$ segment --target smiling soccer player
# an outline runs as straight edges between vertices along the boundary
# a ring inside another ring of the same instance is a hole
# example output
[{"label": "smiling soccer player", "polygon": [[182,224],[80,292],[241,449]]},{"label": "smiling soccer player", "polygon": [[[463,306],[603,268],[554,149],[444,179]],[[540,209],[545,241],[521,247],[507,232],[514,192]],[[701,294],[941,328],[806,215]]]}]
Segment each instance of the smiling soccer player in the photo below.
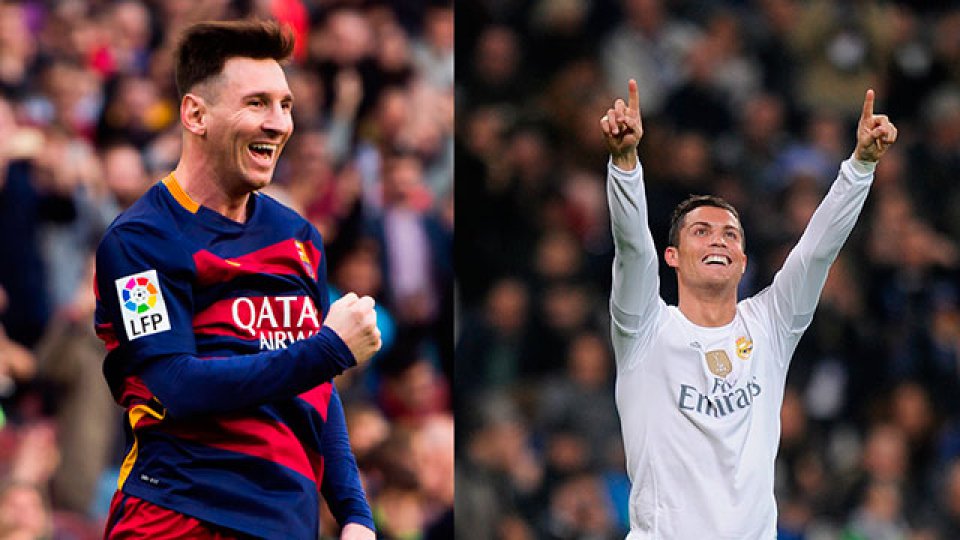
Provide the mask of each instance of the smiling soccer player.
[{"label": "smiling soccer player", "polygon": [[674,213],[664,260],[677,271],[679,306],[669,306],[659,297],[658,259],[649,227],[642,172],[636,148],[643,134],[636,81],[629,81],[629,102],[618,99],[599,122],[610,153],[607,187],[615,246],[611,300],[612,336],[617,363],[616,395],[631,482],[629,540],[710,538],[747,540],[776,538],[777,507],[774,498],[774,465],[780,434],[779,415],[790,358],[812,318],[829,269],[854,226],[870,188],[876,163],[898,135],[887,117],[873,113],[874,93],[868,89],[859,121],[853,155],[841,164],[838,176],[770,286],[753,297],[738,302],[737,289],[747,264],[744,233],[736,210],[720,198],[700,195],[682,202]]},{"label": "smiling soccer player", "polygon": [[104,372],[115,399],[126,409],[126,455],[107,524],[105,538],[318,538],[320,492],[343,528],[341,539],[374,539],[373,521],[348,441],[342,406],[331,378],[368,359],[381,347],[372,298],[348,294],[331,305],[328,299],[323,241],[315,228],[291,210],[257,191],[270,183],[280,153],[293,132],[292,96],[280,63],[291,54],[293,40],[274,23],[244,21],[197,24],[186,30],[177,51],[176,70],[183,140],[180,164],[111,225],[97,251],[97,333],[107,344]]}]

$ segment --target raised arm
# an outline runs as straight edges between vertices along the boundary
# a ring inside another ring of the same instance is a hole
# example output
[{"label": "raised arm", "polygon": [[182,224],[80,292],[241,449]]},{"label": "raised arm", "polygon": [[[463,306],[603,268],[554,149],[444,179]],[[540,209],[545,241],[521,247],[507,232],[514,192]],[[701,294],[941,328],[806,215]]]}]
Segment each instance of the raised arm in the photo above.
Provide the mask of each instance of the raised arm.
[{"label": "raised arm", "polygon": [[776,313],[788,332],[799,335],[811,321],[830,267],[853,228],[868,194],[877,162],[897,137],[897,130],[885,115],[874,115],[874,91],[867,90],[856,133],[857,143],[852,157],[842,163],[837,178],[813,215],[797,245],[790,253],[783,267],[775,277],[769,292],[773,294]]},{"label": "raised arm", "polygon": [[629,82],[629,103],[619,98],[599,121],[610,154],[607,188],[615,250],[611,299],[611,313],[614,325],[613,333],[618,362],[629,356],[623,348],[628,342],[636,344],[635,340],[622,341],[617,337],[634,338],[642,336],[645,330],[653,327],[654,314],[659,302],[659,281],[656,248],[649,228],[647,206],[637,148],[643,134],[637,83],[632,78]]}]

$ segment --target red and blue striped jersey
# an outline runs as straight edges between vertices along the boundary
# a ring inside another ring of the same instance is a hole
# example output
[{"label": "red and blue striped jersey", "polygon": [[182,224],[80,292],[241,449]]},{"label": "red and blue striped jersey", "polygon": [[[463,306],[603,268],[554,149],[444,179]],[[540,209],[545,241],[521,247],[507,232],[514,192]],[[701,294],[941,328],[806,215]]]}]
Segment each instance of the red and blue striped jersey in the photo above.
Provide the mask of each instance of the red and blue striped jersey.
[{"label": "red and blue striped jersey", "polygon": [[97,250],[95,288],[97,294],[96,331],[108,346],[103,371],[114,397],[126,410],[126,454],[118,484],[120,490],[150,502],[222,526],[260,537],[316,539],[319,527],[319,491],[340,523],[356,522],[373,529],[373,522],[347,437],[343,409],[331,379],[356,363],[342,339],[321,323],[329,307],[322,242],[316,229],[294,212],[263,193],[250,196],[247,222],[240,224],[193,201],[171,175],[153,187],[110,226]]}]

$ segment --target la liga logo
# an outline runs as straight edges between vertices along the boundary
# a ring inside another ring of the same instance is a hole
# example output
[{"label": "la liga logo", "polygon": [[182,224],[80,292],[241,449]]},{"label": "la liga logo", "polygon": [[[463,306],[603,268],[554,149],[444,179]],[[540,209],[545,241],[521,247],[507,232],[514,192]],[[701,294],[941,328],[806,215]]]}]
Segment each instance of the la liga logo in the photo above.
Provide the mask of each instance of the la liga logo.
[{"label": "la liga logo", "polygon": [[143,313],[156,306],[158,290],[157,286],[146,277],[130,278],[122,290],[122,301],[123,305],[126,309],[135,313]]},{"label": "la liga logo", "polygon": [[132,341],[141,337],[166,331],[171,329],[169,318],[156,270],[152,269],[143,272],[122,277],[115,281],[118,299],[121,306],[121,313],[127,338]]}]

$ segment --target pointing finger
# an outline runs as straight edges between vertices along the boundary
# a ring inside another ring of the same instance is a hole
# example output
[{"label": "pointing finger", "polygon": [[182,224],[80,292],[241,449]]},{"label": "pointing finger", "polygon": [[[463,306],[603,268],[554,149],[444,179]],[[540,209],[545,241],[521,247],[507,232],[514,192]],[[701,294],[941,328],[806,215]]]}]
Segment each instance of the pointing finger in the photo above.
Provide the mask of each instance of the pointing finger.
[{"label": "pointing finger", "polygon": [[861,120],[865,120],[871,118],[873,114],[874,101],[875,95],[873,89],[867,89],[865,97],[861,116]]},{"label": "pointing finger", "polygon": [[630,109],[635,111],[639,111],[639,96],[638,85],[635,79],[630,79],[628,83],[629,93],[628,101],[628,105]]}]

